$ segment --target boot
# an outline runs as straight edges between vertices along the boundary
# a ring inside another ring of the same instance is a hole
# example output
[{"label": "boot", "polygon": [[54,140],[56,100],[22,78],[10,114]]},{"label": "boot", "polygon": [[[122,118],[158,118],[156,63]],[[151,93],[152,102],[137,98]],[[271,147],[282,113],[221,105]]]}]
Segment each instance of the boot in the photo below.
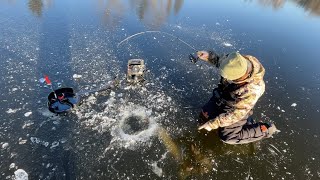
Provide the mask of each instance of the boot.
[{"label": "boot", "polygon": [[260,125],[261,130],[264,134],[265,132],[265,137],[268,138],[272,137],[273,134],[280,132],[281,131],[277,129],[274,123],[264,123]]}]

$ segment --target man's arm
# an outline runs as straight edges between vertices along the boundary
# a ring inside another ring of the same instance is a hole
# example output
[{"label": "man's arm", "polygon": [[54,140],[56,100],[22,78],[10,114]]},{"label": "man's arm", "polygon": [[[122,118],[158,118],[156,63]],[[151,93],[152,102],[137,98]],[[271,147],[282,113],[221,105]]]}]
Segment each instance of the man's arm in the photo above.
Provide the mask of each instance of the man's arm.
[{"label": "man's arm", "polygon": [[229,102],[228,105],[229,109],[224,113],[222,113],[213,119],[209,120],[209,121],[198,128],[199,130],[201,129],[205,129],[209,131],[222,127],[229,126],[241,120],[246,117],[246,116],[254,106],[259,98],[260,96],[256,93],[247,91],[243,91],[246,92],[237,98],[236,102]]},{"label": "man's arm", "polygon": [[240,101],[236,103],[229,109],[224,113],[221,114],[211,121],[217,121],[219,122],[219,126],[222,127],[229,126],[243,119],[247,115],[257,102],[258,98],[256,94],[248,94],[244,96],[242,96]]}]

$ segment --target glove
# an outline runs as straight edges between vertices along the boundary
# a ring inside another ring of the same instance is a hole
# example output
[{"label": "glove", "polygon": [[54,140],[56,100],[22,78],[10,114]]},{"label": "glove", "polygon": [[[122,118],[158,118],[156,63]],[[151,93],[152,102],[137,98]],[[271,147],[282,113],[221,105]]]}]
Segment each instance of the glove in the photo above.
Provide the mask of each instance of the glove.
[{"label": "glove", "polygon": [[209,59],[209,52],[207,51],[197,51],[197,54],[198,58],[202,59],[200,60],[208,61]]},{"label": "glove", "polygon": [[219,57],[215,52],[211,51],[197,51],[197,54],[198,58],[208,62],[212,63],[214,66],[219,67],[220,64],[219,61],[220,58]]},{"label": "glove", "polygon": [[220,126],[220,122],[217,120],[213,120],[215,121],[209,121],[199,127],[198,130],[205,129],[208,131],[215,130],[213,129],[218,129]]}]

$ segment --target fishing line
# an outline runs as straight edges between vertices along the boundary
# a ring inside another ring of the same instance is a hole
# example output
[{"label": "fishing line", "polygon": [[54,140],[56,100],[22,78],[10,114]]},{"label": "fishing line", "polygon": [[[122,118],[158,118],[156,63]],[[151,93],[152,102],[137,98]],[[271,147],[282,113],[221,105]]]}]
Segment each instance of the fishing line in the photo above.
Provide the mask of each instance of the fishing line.
[{"label": "fishing line", "polygon": [[117,47],[118,47],[123,43],[137,36],[147,33],[156,33],[165,34],[177,39],[178,40],[186,45],[196,51],[196,49],[192,46],[181,39],[171,34],[165,32],[159,31],[143,31],[145,32],[140,32],[132,35],[126,38],[120,42],[118,43]]}]

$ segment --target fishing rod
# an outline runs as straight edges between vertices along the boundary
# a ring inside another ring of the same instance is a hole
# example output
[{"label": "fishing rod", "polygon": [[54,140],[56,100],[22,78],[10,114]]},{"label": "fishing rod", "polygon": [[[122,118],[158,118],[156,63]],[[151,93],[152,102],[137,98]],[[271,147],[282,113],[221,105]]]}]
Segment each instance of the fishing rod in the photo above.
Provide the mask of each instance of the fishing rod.
[{"label": "fishing rod", "polygon": [[78,96],[82,96],[93,93],[100,92],[108,90],[112,90],[110,89],[117,87],[119,84],[119,80],[115,78],[118,78],[116,77],[115,76],[114,80],[103,86],[102,87],[89,90],[80,90],[77,94]]},{"label": "fishing rod", "polygon": [[[196,51],[197,51],[194,47],[189,44],[178,37],[166,32],[158,31],[142,31],[144,32],[140,32],[132,35],[126,38],[117,44],[117,48],[118,47],[124,43],[124,42],[128,41],[133,38],[137,36],[142,35],[146,33],[156,33],[165,34],[174,38],[186,45],[192,49]],[[195,64],[199,59],[199,57],[198,56],[194,56],[191,52],[191,54],[189,54],[189,59],[191,62]]]},{"label": "fishing rod", "polygon": [[165,34],[174,38],[175,38],[189,47],[196,51],[196,49],[192,46],[186,42],[179,38],[178,37],[166,32],[158,31],[142,31],[144,32],[140,32],[132,35],[126,38],[120,42],[118,43],[117,47],[118,47],[123,43],[137,36],[147,33],[156,33]]},{"label": "fishing rod", "polygon": [[53,85],[51,81],[47,75],[44,75],[44,78],[42,78],[39,80],[41,84],[42,83],[46,83],[47,86],[49,86],[53,93],[55,98],[57,99],[57,96],[55,91],[53,87]]}]

